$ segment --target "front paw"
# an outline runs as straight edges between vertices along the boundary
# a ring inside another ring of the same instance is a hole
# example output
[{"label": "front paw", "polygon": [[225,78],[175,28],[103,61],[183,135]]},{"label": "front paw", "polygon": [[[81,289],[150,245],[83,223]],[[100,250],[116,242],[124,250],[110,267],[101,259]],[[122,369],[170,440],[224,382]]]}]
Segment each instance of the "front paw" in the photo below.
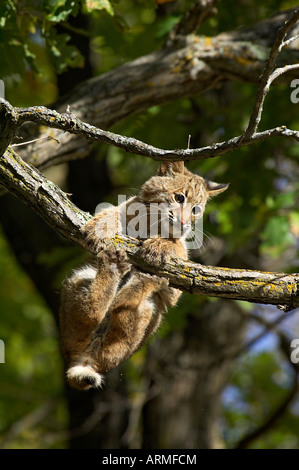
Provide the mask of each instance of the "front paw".
[{"label": "front paw", "polygon": [[159,266],[169,262],[173,253],[171,246],[169,244],[169,240],[160,238],[153,239],[149,239],[144,242],[140,250],[140,255],[147,263],[152,264]]},{"label": "front paw", "polygon": [[112,211],[108,209],[103,211],[91,219],[86,225],[81,228],[81,232],[85,239],[87,246],[97,251],[104,250],[110,245],[110,239],[114,237],[119,232],[120,228],[120,224],[119,220],[118,213],[113,210]]},{"label": "front paw", "polygon": [[102,237],[97,235],[96,226],[94,219],[91,219],[87,224],[80,229],[80,230],[83,235],[87,247],[96,250],[97,252],[106,248],[107,243],[108,245],[108,240],[106,237]]},{"label": "front paw", "polygon": [[105,269],[111,269],[117,272],[121,277],[128,272],[131,268],[131,264],[127,262],[127,256],[125,251],[118,250],[113,246],[110,245],[106,250],[98,253],[97,258],[101,266],[104,266]]}]

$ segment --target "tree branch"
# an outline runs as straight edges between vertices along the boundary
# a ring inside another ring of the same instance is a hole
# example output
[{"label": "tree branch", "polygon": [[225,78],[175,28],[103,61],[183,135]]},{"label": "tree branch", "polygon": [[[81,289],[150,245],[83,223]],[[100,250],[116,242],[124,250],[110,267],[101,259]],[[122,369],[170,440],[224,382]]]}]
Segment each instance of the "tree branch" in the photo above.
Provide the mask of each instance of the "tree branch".
[{"label": "tree branch", "polygon": [[[12,115],[17,122],[14,129],[26,122],[35,122],[42,125],[62,130],[82,137],[91,142],[99,142],[115,146],[123,149],[128,152],[149,157],[158,161],[176,161],[183,160],[187,161],[211,158],[222,155],[236,149],[253,143],[260,142],[268,138],[276,136],[285,137],[299,141],[299,131],[292,130],[283,126],[256,133],[246,138],[242,136],[238,136],[223,142],[215,143],[209,146],[193,149],[186,149],[166,150],[154,147],[136,139],[127,137],[97,128],[78,119],[74,114],[69,112],[61,114],[54,110],[42,106],[26,108],[13,108],[9,103],[0,98],[0,105],[11,110],[11,113],[6,113],[6,119],[9,121]],[[55,162],[55,153],[50,161]],[[40,168],[47,166],[40,164]],[[5,137],[6,144],[9,138]],[[11,129],[7,123],[6,128]],[[9,135],[12,138],[10,129]]]},{"label": "tree branch", "polygon": [[[188,36],[184,44],[179,49],[167,48],[137,59],[100,76],[82,83],[59,101],[51,106],[62,114],[69,106],[78,119],[92,124],[103,129],[108,129],[117,121],[155,105],[161,104],[183,96],[192,96],[217,87],[227,80],[236,80],[254,83],[258,81],[273,42],[273,33],[291,13],[286,11],[250,27],[220,34],[212,38]],[[59,144],[52,142],[36,142],[19,151],[24,160],[42,169],[58,163],[88,156],[90,149],[89,142],[77,135],[67,134],[53,128],[51,136],[59,140]],[[299,50],[289,47],[280,54],[277,60],[278,67],[299,62]],[[38,125],[22,127],[23,138],[27,141],[45,134],[45,129]],[[215,149],[203,147],[200,155],[204,158],[221,152],[227,145],[223,142],[216,145]],[[239,137],[229,141],[232,149]],[[174,151],[170,151],[168,158],[175,158]],[[290,76],[296,77],[295,70],[290,70]],[[256,135],[256,141],[263,139],[263,135]],[[167,151],[163,151],[160,157],[165,158]]]},{"label": "tree branch", "polygon": [[[218,297],[228,298],[278,305],[286,305],[288,309],[299,307],[299,274],[270,273],[257,271],[206,266],[174,259],[170,262],[159,267],[145,263],[144,259],[139,255],[140,241],[129,237],[116,236],[112,241],[118,249],[126,250],[131,263],[146,271],[168,278],[171,286],[193,294],[203,294]],[[82,246],[87,247],[80,230],[92,216],[82,211],[75,206],[61,189],[48,180],[36,169],[26,163],[17,155],[13,149],[9,148],[0,159],[0,181],[9,191],[28,205],[48,223],[52,228],[65,237]],[[97,254],[89,247],[90,252]]]},{"label": "tree branch", "polygon": [[[278,330],[278,325],[289,318],[296,313],[295,309],[291,310],[288,310],[287,313],[282,314],[277,318],[271,322],[264,319],[264,317],[259,317],[251,312],[247,316],[249,321],[253,319],[262,323],[265,327],[262,332],[258,334],[250,340],[243,345],[237,349],[221,356],[210,362],[210,366],[214,367],[226,361],[231,361],[238,358],[243,354],[247,352],[261,339],[271,331],[274,330],[274,334],[282,330]],[[240,314],[244,317],[244,311]]]},{"label": "tree branch", "polygon": [[280,316],[270,322],[267,321],[263,318],[256,315],[251,312],[248,319],[253,319],[263,324],[265,328],[259,333],[254,337],[246,342],[236,353],[233,358],[235,358],[244,353],[250,350],[251,347],[272,331],[277,334],[277,331],[281,331],[277,327],[284,321],[293,315],[297,310],[293,310],[280,315]]},{"label": "tree branch", "polygon": [[188,35],[198,30],[202,23],[208,19],[211,16],[215,15],[217,11],[215,7],[219,0],[197,0],[191,5],[190,9],[186,12],[181,20],[177,23],[169,34],[165,44],[166,47],[172,47],[177,45],[180,41],[182,36]]},{"label": "tree branch", "polygon": [[293,64],[275,70],[276,60],[278,54],[284,46],[289,44],[294,38],[284,42],[284,39],[288,32],[292,29],[299,19],[299,10],[295,10],[284,24],[280,28],[273,45],[263,73],[260,80],[252,115],[251,115],[248,126],[244,134],[245,139],[254,134],[257,130],[261,118],[264,101],[269,90],[270,84],[279,76],[291,70],[299,68],[299,64]]},{"label": "tree branch", "polygon": [[3,154],[6,149],[9,145],[17,131],[19,123],[18,124],[19,117],[17,112],[12,105],[8,102],[3,100],[3,105],[0,97],[0,137],[1,135],[0,144],[0,155]]}]

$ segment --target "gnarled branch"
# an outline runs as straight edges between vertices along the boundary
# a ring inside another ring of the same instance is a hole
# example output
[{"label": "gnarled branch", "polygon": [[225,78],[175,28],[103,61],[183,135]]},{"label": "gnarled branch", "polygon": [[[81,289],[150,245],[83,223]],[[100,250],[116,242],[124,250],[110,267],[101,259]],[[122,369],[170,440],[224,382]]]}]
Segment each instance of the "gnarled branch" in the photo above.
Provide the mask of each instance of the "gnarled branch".
[{"label": "gnarled branch", "polygon": [[[182,160],[189,161],[215,157],[229,152],[243,146],[262,141],[268,138],[278,136],[290,138],[299,142],[299,131],[289,129],[284,126],[278,127],[253,134],[248,137],[242,136],[238,136],[223,142],[215,143],[209,146],[193,149],[181,149],[169,150],[157,148],[143,142],[134,138],[130,138],[101,129],[84,122],[77,118],[73,113],[69,112],[61,114],[54,110],[41,106],[26,108],[14,108],[6,101],[0,98],[0,105],[7,109],[6,115],[6,119],[14,119],[16,128],[26,122],[34,122],[74,134],[84,138],[88,141],[93,142],[100,142],[121,148],[130,153],[146,156],[158,161],[178,161]],[[11,137],[11,130],[9,130],[9,138],[4,135],[6,143]],[[53,155],[52,162],[55,161],[55,155]],[[38,166],[44,169],[44,164]]]},{"label": "gnarled branch", "polygon": [[[168,278],[171,286],[193,294],[204,294],[212,296],[245,300],[253,302],[287,306],[288,310],[299,306],[299,274],[269,273],[258,271],[204,266],[196,263],[174,260],[159,267],[145,263],[144,259],[139,255],[140,241],[129,237],[117,236],[112,241],[118,248],[126,250],[131,263],[147,271]],[[86,248],[85,241],[80,230],[91,217],[89,213],[84,212],[74,205],[62,190],[44,177],[39,171],[25,163],[10,147],[0,159],[0,181],[8,190],[34,209],[54,230],[76,243]]]}]

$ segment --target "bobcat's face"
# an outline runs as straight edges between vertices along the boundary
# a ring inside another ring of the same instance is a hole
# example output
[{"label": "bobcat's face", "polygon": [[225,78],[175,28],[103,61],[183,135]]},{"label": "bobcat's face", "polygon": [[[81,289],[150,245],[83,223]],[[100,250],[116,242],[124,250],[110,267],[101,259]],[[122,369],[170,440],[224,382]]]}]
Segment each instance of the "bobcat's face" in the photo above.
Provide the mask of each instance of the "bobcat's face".
[{"label": "bobcat's face", "polygon": [[191,189],[180,189],[180,190],[173,192],[171,196],[173,200],[168,206],[165,211],[166,219],[169,225],[170,231],[170,235],[176,238],[180,238],[183,236],[187,236],[195,222],[195,220],[201,218],[205,208],[206,198],[202,197],[193,197]]},{"label": "bobcat's face", "polygon": [[[159,202],[161,226],[161,233],[158,234],[165,237],[177,238],[186,237],[197,219],[200,219],[203,214],[208,196],[205,187],[204,180],[200,177],[196,175],[188,176],[178,174],[171,177],[159,177],[152,178],[152,190],[156,188],[156,194],[152,193],[152,197]],[[151,210],[151,204],[149,204],[149,210]]]},{"label": "bobcat's face", "polygon": [[174,162],[172,163],[165,163],[161,166],[157,176],[153,177],[145,183],[141,189],[140,198],[147,208],[151,221],[150,225],[151,229],[149,236],[153,237],[158,235],[164,237],[177,238],[186,237],[196,220],[202,218],[208,198],[225,190],[228,185],[220,185],[207,181],[203,178],[190,172],[184,168],[183,162]]}]

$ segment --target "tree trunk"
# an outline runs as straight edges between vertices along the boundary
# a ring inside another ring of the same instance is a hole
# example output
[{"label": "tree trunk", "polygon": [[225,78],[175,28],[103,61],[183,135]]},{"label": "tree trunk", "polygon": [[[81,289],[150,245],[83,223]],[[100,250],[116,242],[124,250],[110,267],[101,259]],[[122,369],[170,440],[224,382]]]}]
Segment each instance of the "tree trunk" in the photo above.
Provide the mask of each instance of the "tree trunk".
[{"label": "tree trunk", "polygon": [[[149,350],[147,359],[146,372],[151,381],[151,385],[149,393],[155,395],[145,405],[143,409],[143,447],[154,449],[160,448],[175,449],[200,449],[223,448],[223,443],[219,434],[219,423],[222,391],[227,382],[233,361],[232,357],[234,352],[238,350],[242,342],[246,322],[235,303],[220,300],[216,302],[203,301],[198,307],[198,311],[191,311],[187,316],[187,323],[184,330],[171,333],[168,337],[156,341]],[[183,302],[188,302],[188,296],[184,296]]]}]

